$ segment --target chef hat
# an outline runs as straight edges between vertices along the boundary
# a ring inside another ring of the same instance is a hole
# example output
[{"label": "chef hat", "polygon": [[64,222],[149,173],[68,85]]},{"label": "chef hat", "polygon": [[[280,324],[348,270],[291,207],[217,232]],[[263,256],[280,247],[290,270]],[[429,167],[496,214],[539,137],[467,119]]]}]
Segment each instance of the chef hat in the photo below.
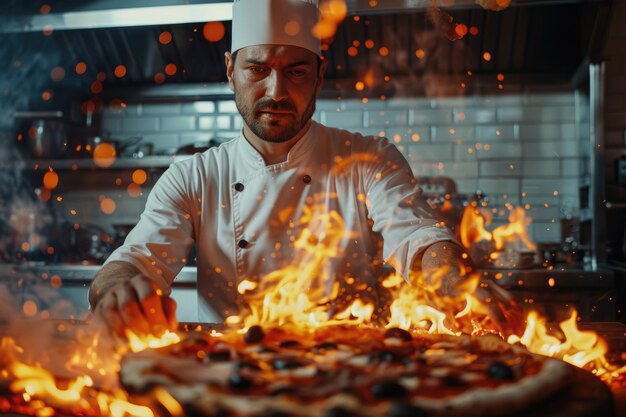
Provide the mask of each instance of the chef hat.
[{"label": "chef hat", "polygon": [[231,53],[248,46],[267,44],[278,45],[289,45],[301,47],[311,51],[317,55],[321,55],[321,40],[311,32],[319,20],[318,0],[234,0],[233,11]]}]

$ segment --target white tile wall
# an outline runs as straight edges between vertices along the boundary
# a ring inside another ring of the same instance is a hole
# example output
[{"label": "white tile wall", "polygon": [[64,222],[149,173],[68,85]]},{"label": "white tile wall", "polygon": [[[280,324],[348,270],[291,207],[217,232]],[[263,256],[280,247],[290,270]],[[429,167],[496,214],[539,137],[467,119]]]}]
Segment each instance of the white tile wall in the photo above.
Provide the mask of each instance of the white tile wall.
[{"label": "white tile wall", "polygon": [[[504,96],[441,98],[433,100],[427,98],[373,99],[365,103],[359,99],[318,100],[315,118],[327,125],[373,135],[385,134],[405,154],[416,176],[446,175],[454,179],[461,193],[472,194],[478,190],[489,196],[489,200],[501,217],[493,221],[506,222],[505,204],[531,204],[530,215],[536,219],[531,236],[537,241],[560,241],[559,218],[577,212],[580,160],[580,146],[575,142],[574,105],[574,91],[552,92],[542,90]],[[236,135],[243,123],[237,111],[234,100],[206,101],[191,103],[131,104],[121,113],[104,112],[103,127],[119,135],[142,134],[160,150],[170,152],[179,146],[208,140],[212,137],[226,138]],[[626,144],[623,128],[614,129],[613,143]],[[618,111],[614,119],[623,117]],[[619,119],[614,124],[621,126]]]}]

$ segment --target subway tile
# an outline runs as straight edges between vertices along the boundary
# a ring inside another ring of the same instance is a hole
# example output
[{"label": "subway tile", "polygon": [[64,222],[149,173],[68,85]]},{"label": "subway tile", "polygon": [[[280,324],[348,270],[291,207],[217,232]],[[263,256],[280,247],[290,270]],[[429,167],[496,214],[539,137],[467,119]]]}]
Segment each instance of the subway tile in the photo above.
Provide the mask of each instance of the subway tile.
[{"label": "subway tile", "polygon": [[443,108],[441,109],[416,109],[412,110],[413,113],[412,118],[414,126],[426,126],[446,124],[452,124],[452,110],[447,108]]},{"label": "subway tile", "polygon": [[128,118],[122,119],[122,131],[126,133],[158,132],[160,129],[160,119],[157,117],[133,118]]},{"label": "subway tile", "polygon": [[221,113],[239,113],[234,100],[223,100],[225,101],[220,101],[216,104],[218,104],[218,112]]},{"label": "subway tile", "polygon": [[495,143],[482,144],[481,148],[475,151],[477,158],[481,160],[488,159],[519,159],[522,155],[521,148],[521,144],[517,143],[501,143],[493,142]]},{"label": "subway tile", "polygon": [[186,103],[182,105],[182,113],[185,114],[212,113],[214,113],[216,109],[216,103],[213,101],[199,101],[191,103]]},{"label": "subway tile", "polygon": [[334,99],[321,99],[316,101],[316,109],[322,111],[335,112],[338,110],[342,110],[342,101]]},{"label": "subway tile", "polygon": [[444,162],[441,166],[435,167],[435,171],[438,175],[452,177],[471,178],[475,178],[479,177],[479,169],[477,161],[471,161],[467,162]]},{"label": "subway tile", "polygon": [[548,177],[557,177],[561,175],[560,166],[559,161],[552,158],[550,159],[535,159],[537,160],[528,159],[523,161],[523,175],[528,178],[535,177],[539,177],[543,178]]},{"label": "subway tile", "polygon": [[478,159],[477,155],[477,151],[473,143],[469,143],[467,144],[457,144],[453,146],[453,159],[456,161],[473,161]]},{"label": "subway tile", "polygon": [[244,122],[242,117],[240,116],[233,116],[233,129],[235,129],[239,130],[243,128]]},{"label": "subway tile", "polygon": [[122,133],[122,119],[119,118],[103,117],[102,122],[102,132],[108,132],[112,134],[117,134]]},{"label": "subway tile", "polygon": [[174,133],[170,134],[154,134],[144,135],[142,143],[152,143],[154,146],[154,151],[159,153],[170,154],[174,154],[176,150],[180,147],[180,140],[179,135]]},{"label": "subway tile", "polygon": [[548,139],[562,139],[562,132],[561,125],[554,123],[550,124],[544,123],[546,124],[520,124],[520,139],[525,140],[533,140],[540,141]]},{"label": "subway tile", "polygon": [[410,143],[428,143],[430,138],[430,129],[424,128],[407,127],[407,128],[384,128],[385,136],[395,143],[409,144]]},{"label": "subway tile", "polygon": [[387,108],[387,103],[385,100],[375,99],[369,99],[366,104],[362,100],[356,99],[350,99],[346,100],[341,100],[341,110],[359,110],[363,111],[372,110],[382,110]]},{"label": "subway tile", "polygon": [[376,127],[380,126],[383,127],[388,126],[392,127],[405,126],[408,124],[408,114],[406,110],[382,110],[378,111],[366,111],[367,115],[366,118],[368,127]]},{"label": "subway tile", "polygon": [[417,144],[413,143],[408,146],[408,158],[411,163],[415,163],[423,161],[438,162],[450,161],[452,157],[452,145],[424,144]]},{"label": "subway tile", "polygon": [[489,178],[479,178],[478,183],[479,188],[484,194],[488,195],[503,194],[512,195],[519,194],[520,186],[520,180],[516,179],[505,179],[499,178],[495,179]]},{"label": "subway tile", "polygon": [[216,117],[214,116],[202,116],[198,118],[198,125],[200,130],[208,130],[215,129],[216,127]]},{"label": "subway tile", "polygon": [[512,140],[517,139],[515,134],[516,128],[511,124],[507,125],[488,125],[476,126],[476,141],[501,141]]},{"label": "subway tile", "polygon": [[454,122],[460,124],[477,124],[496,123],[496,108],[492,109],[453,109]]},{"label": "subway tile", "polygon": [[231,129],[231,116],[227,115],[219,115],[221,116],[217,116],[216,123],[216,128],[220,130],[227,130]]},{"label": "subway tile", "polygon": [[196,129],[196,120],[195,116],[174,116],[170,117],[161,117],[161,130],[164,132],[173,132],[192,131]]},{"label": "subway tile", "polygon": [[514,160],[498,161],[480,161],[479,172],[481,177],[492,177],[496,176],[509,177],[522,177],[522,165],[520,160]]},{"label": "subway tile", "polygon": [[500,108],[497,110],[498,114],[498,121],[503,122],[518,122],[522,123],[529,122],[550,122],[573,121],[575,120],[575,110],[574,106],[539,106],[535,107]]},{"label": "subway tile", "polygon": [[552,141],[543,141],[539,142],[527,142],[523,144],[523,150],[524,158],[566,158],[577,157],[579,154],[579,150],[577,144],[575,143]]},{"label": "subway tile", "polygon": [[522,192],[525,192],[528,197],[535,197],[545,195],[552,195],[556,192],[564,194],[574,194],[578,192],[579,186],[579,180],[576,178],[562,178],[558,179],[522,179]]},{"label": "subway tile", "polygon": [[523,106],[527,103],[527,98],[520,94],[509,94],[502,96],[483,96],[483,103],[486,105],[490,105],[499,108],[508,106],[519,107]]},{"label": "subway tile", "polygon": [[[528,95],[528,103],[531,105],[539,104],[546,105],[554,104],[555,105],[574,105],[575,101],[575,92],[549,93],[540,93],[531,91]],[[539,87],[534,87],[535,90],[539,89]],[[545,87],[548,88],[553,88],[551,87]]]},{"label": "subway tile", "polygon": [[[391,98],[393,99],[386,100],[387,108],[392,109],[398,108],[407,109],[430,109],[431,105],[431,100],[426,98]],[[372,99],[368,104],[372,103]]]},{"label": "subway tile", "polygon": [[553,223],[549,222],[538,222],[531,225],[532,234],[532,238],[535,243],[555,243],[561,241],[561,227],[560,222]]},{"label": "subway tile", "polygon": [[470,108],[482,104],[482,99],[478,96],[466,96],[468,97],[443,98],[439,98],[431,100],[431,108]]},{"label": "subway tile", "polygon": [[436,126],[431,128],[432,134],[432,142],[439,142],[462,143],[469,141],[473,141],[475,138],[475,128],[472,126]]},{"label": "subway tile", "polygon": [[458,177],[460,178],[453,178],[457,186],[457,192],[461,194],[469,195],[473,195],[478,189],[478,179],[472,179],[464,178]]},{"label": "subway tile", "polygon": [[420,163],[414,163],[410,164],[413,174],[416,177],[429,177],[433,175],[433,164],[429,163],[425,163],[424,162]]},{"label": "subway tile", "polygon": [[560,160],[560,172],[561,176],[566,177],[579,177],[581,174],[581,170],[582,166],[580,158],[567,158]]},{"label": "subway tile", "polygon": [[530,204],[530,208],[541,207],[546,207],[546,205],[549,207],[558,207],[560,204],[560,196],[552,194],[552,193],[540,196],[529,196],[528,193],[524,196],[522,196],[522,204],[525,206]]},{"label": "subway tile", "polygon": [[558,206],[552,206],[546,207],[540,206],[536,206],[526,211],[527,215],[533,219],[533,222],[549,221],[554,220],[559,220],[560,216],[560,212]]},{"label": "subway tile", "polygon": [[180,135],[180,140],[181,146],[192,144],[199,144],[206,145],[212,139],[214,135],[210,132],[194,132],[192,133],[184,133]]},{"label": "subway tile", "polygon": [[181,113],[181,109],[182,107],[181,103],[151,103],[147,104],[143,103],[143,115],[151,116],[154,115],[176,115]]},{"label": "subway tile", "polygon": [[[501,207],[505,208],[509,206],[517,207],[521,205],[521,197],[516,194],[511,195],[507,194],[501,194],[489,199],[490,206]],[[508,219],[508,213],[505,213],[503,217]]]},{"label": "subway tile", "polygon": [[360,128],[364,126],[364,113],[359,111],[343,111],[341,112],[324,112],[325,114],[326,125],[332,127],[347,129],[352,128]]}]

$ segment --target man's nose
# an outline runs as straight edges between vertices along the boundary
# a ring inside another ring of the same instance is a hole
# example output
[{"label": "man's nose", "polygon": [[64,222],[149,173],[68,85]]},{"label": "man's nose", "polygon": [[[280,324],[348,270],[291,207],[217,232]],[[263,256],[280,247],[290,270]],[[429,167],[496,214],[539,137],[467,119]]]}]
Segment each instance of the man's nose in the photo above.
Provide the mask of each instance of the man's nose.
[{"label": "man's nose", "polygon": [[276,101],[280,101],[287,98],[288,96],[286,87],[287,81],[283,75],[276,71],[272,71],[270,75],[267,79],[267,85],[266,96]]}]

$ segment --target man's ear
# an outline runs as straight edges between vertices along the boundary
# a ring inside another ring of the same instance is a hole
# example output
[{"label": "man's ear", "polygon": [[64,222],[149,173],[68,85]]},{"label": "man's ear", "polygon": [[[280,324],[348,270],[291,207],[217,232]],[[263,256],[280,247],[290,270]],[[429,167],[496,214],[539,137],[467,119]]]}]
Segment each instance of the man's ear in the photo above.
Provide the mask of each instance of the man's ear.
[{"label": "man's ear", "polygon": [[226,74],[228,79],[229,87],[234,93],[233,71],[234,73],[234,64],[231,53],[227,51],[225,54]]},{"label": "man's ear", "polygon": [[319,70],[317,86],[316,91],[316,97],[320,92],[323,85],[324,79],[324,75],[328,65],[328,60],[322,58],[321,63]]}]

